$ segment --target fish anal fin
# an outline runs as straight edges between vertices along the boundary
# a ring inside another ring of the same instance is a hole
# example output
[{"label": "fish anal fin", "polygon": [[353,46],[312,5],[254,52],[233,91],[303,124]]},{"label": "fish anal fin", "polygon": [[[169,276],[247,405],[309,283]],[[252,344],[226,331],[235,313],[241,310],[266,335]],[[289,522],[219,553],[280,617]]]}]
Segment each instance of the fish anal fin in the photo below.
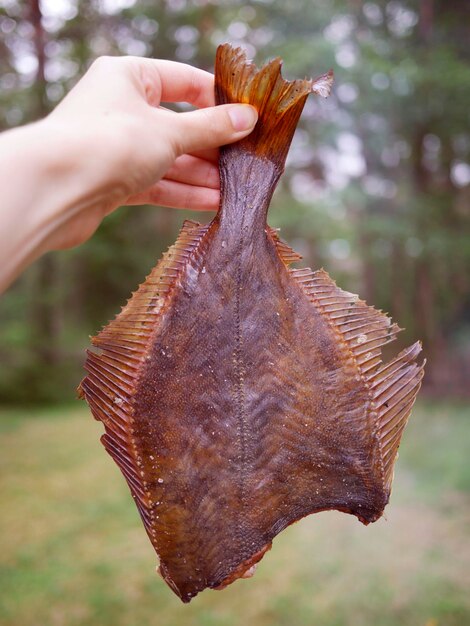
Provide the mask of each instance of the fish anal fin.
[{"label": "fish anal fin", "polygon": [[382,458],[385,488],[390,493],[393,478],[393,471],[402,435],[408,420],[424,375],[425,360],[420,365],[414,361],[421,351],[421,345],[419,341],[407,348],[369,377],[370,390],[374,398],[378,420],[378,428],[377,433],[379,440]]},{"label": "fish anal fin", "polygon": [[393,478],[393,468],[402,435],[421,384],[424,371],[424,363],[418,365],[415,361],[422,348],[419,342],[404,350],[396,357],[387,363],[382,364],[382,347],[395,339],[397,333],[400,329],[386,314],[368,305],[356,295],[340,289],[324,270],[313,271],[308,268],[290,270],[291,274],[317,309],[323,316],[337,334],[338,338],[353,359],[369,396],[370,414],[374,422],[379,462],[385,494],[388,499]]}]

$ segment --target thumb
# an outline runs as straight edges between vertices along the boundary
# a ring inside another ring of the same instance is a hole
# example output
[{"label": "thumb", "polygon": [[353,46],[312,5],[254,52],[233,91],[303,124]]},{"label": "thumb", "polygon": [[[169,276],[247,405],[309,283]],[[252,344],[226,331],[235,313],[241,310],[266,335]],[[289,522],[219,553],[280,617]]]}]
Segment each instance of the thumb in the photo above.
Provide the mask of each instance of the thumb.
[{"label": "thumb", "polygon": [[177,155],[193,152],[199,150],[214,148],[237,141],[248,135],[253,130],[258,118],[257,110],[249,104],[227,104],[213,107],[209,107],[189,112],[180,113],[172,117],[169,133]]}]

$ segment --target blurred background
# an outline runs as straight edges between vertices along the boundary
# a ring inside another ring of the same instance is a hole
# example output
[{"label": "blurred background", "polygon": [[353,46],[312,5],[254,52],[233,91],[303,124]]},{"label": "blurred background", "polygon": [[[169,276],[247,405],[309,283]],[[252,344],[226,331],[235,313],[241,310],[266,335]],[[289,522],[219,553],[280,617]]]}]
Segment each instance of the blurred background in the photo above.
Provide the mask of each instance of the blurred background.
[{"label": "blurred background", "polygon": [[101,429],[74,398],[89,340],[118,310],[175,238],[184,218],[208,221],[211,215],[151,207],[123,208],[107,218],[90,242],[76,249],[42,257],[0,299],[0,411],[1,449],[0,624],[42,624],[132,624],[388,625],[459,626],[470,623],[469,495],[470,289],[470,3],[465,0],[321,0],[257,1],[219,0],[0,0],[0,128],[4,130],[45,116],[98,56],[128,54],[172,59],[212,70],[216,46],[225,40],[243,47],[259,64],[274,56],[283,57],[285,78],[315,76],[333,67],[336,81],[329,99],[309,98],[289,155],[287,168],[271,205],[270,223],[304,258],[302,265],[327,269],[339,285],[387,312],[404,328],[393,351],[420,337],[428,361],[424,388],[405,435],[388,519],[366,529],[340,513],[323,513],[303,521],[283,533],[251,582],[239,582],[223,593],[207,592],[184,608],[153,572],[155,560],[121,476],[97,443]]}]

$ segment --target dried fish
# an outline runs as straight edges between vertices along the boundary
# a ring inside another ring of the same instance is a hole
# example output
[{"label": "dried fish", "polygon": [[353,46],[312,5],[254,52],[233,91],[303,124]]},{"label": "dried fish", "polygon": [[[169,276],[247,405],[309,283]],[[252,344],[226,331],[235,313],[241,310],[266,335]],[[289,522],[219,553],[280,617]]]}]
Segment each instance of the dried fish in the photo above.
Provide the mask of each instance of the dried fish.
[{"label": "dried fish", "polygon": [[308,514],[333,508],[354,515],[367,525],[380,517],[389,498],[398,446],[423,376],[423,366],[415,363],[421,344],[416,343],[386,364],[381,361],[381,347],[394,339],[399,329],[385,314],[368,306],[355,295],[341,290],[323,270],[289,268],[300,257],[265,223],[270,199],[284,168],[287,151],[307,96],[312,92],[327,96],[332,82],[331,72],[315,80],[286,81],[280,76],[281,60],[275,59],[259,70],[247,61],[243,52],[226,44],[218,47],[216,63],[216,102],[251,102],[259,110],[259,120],[251,136],[221,150],[220,168],[222,201],[218,214],[207,226],[186,220],[177,240],[113,321],[93,339],[86,363],[87,375],[80,388],[95,417],[104,423],[103,444],[123,472],[161,564],[159,569],[166,582],[185,603],[206,587],[221,588],[240,577],[250,575],[278,532]]}]

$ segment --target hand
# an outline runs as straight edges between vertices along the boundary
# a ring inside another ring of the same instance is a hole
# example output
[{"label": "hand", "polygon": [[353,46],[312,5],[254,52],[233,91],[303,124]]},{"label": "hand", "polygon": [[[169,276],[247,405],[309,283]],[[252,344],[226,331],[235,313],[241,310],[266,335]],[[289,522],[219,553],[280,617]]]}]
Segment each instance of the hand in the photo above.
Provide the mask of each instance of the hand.
[{"label": "hand", "polygon": [[[53,248],[69,247],[86,240],[94,231],[104,216],[122,204],[157,204],[170,207],[203,210],[216,210],[219,203],[218,146],[236,141],[247,135],[254,127],[257,117],[256,109],[247,105],[226,105],[214,108],[214,75],[184,64],[134,57],[102,57],[95,62],[87,73],[48,118],[50,132],[66,133],[69,128],[76,128],[85,143],[82,158],[92,161],[84,169],[86,185],[101,199],[84,208],[56,231],[50,243]],[[161,102],[186,102],[201,108],[195,112],[177,113],[161,107]]]},{"label": "hand", "polygon": [[[48,250],[71,247],[88,240],[104,217],[120,205],[150,203],[174,207],[216,210],[219,202],[218,157],[217,147],[239,140],[251,132],[257,120],[256,109],[243,103],[214,107],[214,76],[187,65],[166,61],[132,57],[103,58],[97,60],[85,75],[50,115],[42,121],[0,134],[0,185],[3,191],[0,212],[0,292],[27,265]],[[187,102],[200,108],[194,111],[177,113],[161,107],[161,102]]]}]

